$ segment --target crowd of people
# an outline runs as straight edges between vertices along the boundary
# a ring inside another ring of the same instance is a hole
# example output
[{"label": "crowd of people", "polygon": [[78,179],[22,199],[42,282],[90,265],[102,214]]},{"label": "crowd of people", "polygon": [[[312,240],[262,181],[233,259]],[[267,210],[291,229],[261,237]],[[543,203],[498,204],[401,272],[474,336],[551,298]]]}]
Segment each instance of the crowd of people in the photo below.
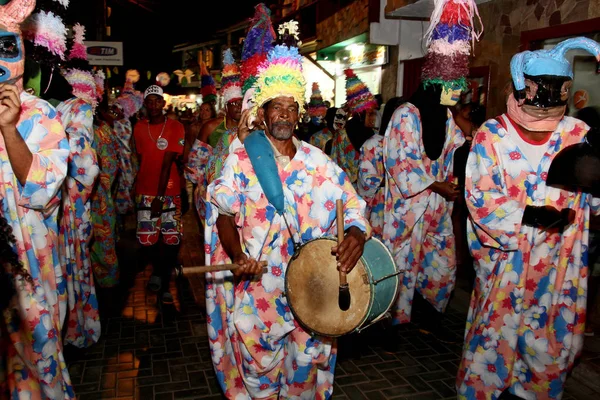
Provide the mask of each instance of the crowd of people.
[{"label": "crowd of people", "polygon": [[[192,209],[203,231],[207,265],[232,264],[232,269],[206,273],[206,306],[209,342],[217,380],[227,398],[287,398],[324,399],[332,396],[338,341],[312,332],[296,321],[286,295],[285,276],[290,259],[309,241],[335,235],[341,220],[344,234],[332,248],[341,275],[351,274],[369,240],[376,237],[388,248],[400,274],[398,293],[386,332],[411,321],[414,307],[427,316],[418,322],[423,334],[434,334],[440,341],[465,344],[456,384],[459,398],[560,398],[568,374],[582,348],[584,332],[594,332],[585,315],[595,295],[598,275],[596,222],[600,201],[568,179],[558,182],[549,172],[554,159],[566,148],[591,145],[600,125],[594,109],[581,110],[576,119],[565,114],[573,68],[564,56],[569,49],[586,49],[600,61],[600,44],[585,38],[568,39],[551,49],[516,54],[510,63],[512,78],[506,113],[485,121],[485,110],[469,95],[466,81],[472,39],[478,36],[472,20],[476,5],[470,0],[461,8],[450,0],[434,13],[425,37],[428,47],[419,88],[408,98],[375,96],[351,68],[346,71],[346,102],[338,108],[325,101],[315,82],[307,102],[297,21],[289,21],[273,29],[268,8],[257,4],[238,62],[230,48],[224,52],[220,94],[205,66],[201,65],[202,103],[196,112],[167,108],[161,76],[142,92],[135,89],[140,73],[129,71],[119,96],[105,94],[104,75],[87,64],[83,26],[74,24],[68,50],[62,3],[50,11],[44,1],[14,0],[0,8],[0,29],[3,41],[0,82],[0,262],[0,398],[75,398],[64,355],[64,346],[90,347],[100,339],[99,291],[120,285],[117,245],[127,218],[135,216],[137,240],[153,266],[147,289],[157,293],[162,304],[173,304],[170,282],[179,262],[185,212]],[[444,327],[443,318],[455,285],[458,267],[474,271],[473,291],[464,338],[457,338]],[[384,349],[394,349],[398,335],[386,335]],[[336,199],[345,205],[337,221]],[[38,66],[26,73],[25,62]]]}]

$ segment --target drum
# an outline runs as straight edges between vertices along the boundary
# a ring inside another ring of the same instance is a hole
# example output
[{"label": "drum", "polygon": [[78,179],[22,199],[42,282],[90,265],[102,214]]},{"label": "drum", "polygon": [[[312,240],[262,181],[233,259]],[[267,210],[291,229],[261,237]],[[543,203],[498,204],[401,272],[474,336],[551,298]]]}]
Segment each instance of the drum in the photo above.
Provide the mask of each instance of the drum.
[{"label": "drum", "polygon": [[338,242],[332,238],[319,238],[306,243],[295,253],[287,268],[285,283],[288,303],[297,321],[309,331],[320,335],[334,337],[362,330],[382,318],[392,305],[396,297],[399,285],[399,277],[393,257],[384,244],[374,237],[365,243],[363,255],[355,267],[347,276],[351,297],[350,309],[343,311],[338,307],[339,277],[336,259],[331,250]]}]

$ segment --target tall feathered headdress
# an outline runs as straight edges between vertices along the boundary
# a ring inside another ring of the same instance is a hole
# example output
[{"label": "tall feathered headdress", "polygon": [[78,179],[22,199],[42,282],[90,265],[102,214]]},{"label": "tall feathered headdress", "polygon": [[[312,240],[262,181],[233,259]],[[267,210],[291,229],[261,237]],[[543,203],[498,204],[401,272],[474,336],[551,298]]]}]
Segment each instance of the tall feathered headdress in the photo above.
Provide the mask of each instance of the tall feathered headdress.
[{"label": "tall feathered headdress", "polygon": [[273,43],[275,39],[275,33],[271,22],[270,11],[262,2],[255,6],[255,13],[250,22],[250,27],[243,45],[241,60],[241,70],[242,92],[243,96],[256,82],[258,68],[266,59],[269,52],[273,47]]},{"label": "tall feathered headdress", "polygon": [[[85,37],[85,28],[79,24],[74,24],[73,29],[74,37],[72,46],[68,56],[66,68],[61,70],[63,75],[72,88],[73,95],[85,101],[91,105],[94,111],[99,101],[102,99],[102,95],[98,91],[97,82],[87,60],[87,51],[84,43]],[[103,94],[103,83],[102,85],[102,92]]]},{"label": "tall feathered headdress", "polygon": [[215,81],[208,71],[205,63],[201,61],[201,85],[200,94],[201,92],[203,102],[215,102],[217,98],[217,93]]},{"label": "tall feathered headdress", "polygon": [[319,86],[318,82],[313,82],[312,88],[312,92],[309,103],[308,108],[308,112],[311,117],[325,117],[327,110],[327,108],[323,100]]},{"label": "tall feathered headdress", "polygon": [[346,98],[348,107],[352,113],[360,113],[367,110],[372,109],[377,107],[377,102],[369,89],[358,77],[352,69],[345,69],[346,81]]},{"label": "tall feathered headdress", "polygon": [[126,81],[120,96],[116,99],[116,103],[120,106],[124,113],[124,117],[128,119],[132,116],[142,107],[143,103],[143,95],[141,92],[134,89],[134,84],[136,73],[139,80],[139,74],[136,70],[135,73],[130,74]]},{"label": "tall feathered headdress", "polygon": [[65,59],[65,54],[67,47],[67,29],[64,23],[64,17],[66,13],[66,8],[61,4],[54,1],[43,0],[38,2],[32,13],[23,23],[21,27],[23,33],[23,37],[26,41],[27,55],[30,58],[42,64],[50,66],[55,66],[61,64]]},{"label": "tall feathered headdress", "polygon": [[306,84],[302,70],[302,57],[300,54],[295,41],[289,38],[298,38],[298,31],[293,29],[298,25],[291,24],[286,26],[285,32],[279,37],[278,44],[269,53],[267,59],[259,67],[253,100],[252,114],[256,116],[258,108],[273,99],[281,96],[292,97],[299,104],[299,110],[303,110],[305,102],[305,88]]},{"label": "tall feathered headdress", "polygon": [[221,91],[225,104],[232,100],[238,99],[242,99],[242,88],[240,80],[240,70],[233,57],[231,50],[228,49],[223,52],[223,65],[221,85]]},{"label": "tall feathered headdress", "polygon": [[424,84],[439,84],[448,89],[467,89],[466,78],[469,73],[469,57],[472,43],[480,37],[483,27],[477,33],[473,25],[475,16],[480,17],[474,0],[435,0],[434,10],[430,20],[430,25],[425,35],[426,42],[428,47],[422,72],[422,80]]}]

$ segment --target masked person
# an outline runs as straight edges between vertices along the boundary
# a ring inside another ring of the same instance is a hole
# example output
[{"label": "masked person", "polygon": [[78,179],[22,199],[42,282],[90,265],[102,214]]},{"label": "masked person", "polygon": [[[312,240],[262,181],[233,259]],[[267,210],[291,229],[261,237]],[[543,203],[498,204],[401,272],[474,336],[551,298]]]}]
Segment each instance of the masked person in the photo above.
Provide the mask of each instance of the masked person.
[{"label": "masked person", "polygon": [[383,234],[383,228],[385,201],[385,167],[383,163],[383,143],[384,135],[394,112],[398,107],[404,103],[404,99],[400,97],[396,97],[389,100],[385,106],[381,121],[381,127],[378,134],[374,135],[366,141],[361,148],[360,154],[358,174],[357,191],[367,203],[367,216],[372,228],[372,235],[381,239]]},{"label": "masked person", "polygon": [[463,355],[457,381],[460,398],[497,398],[505,391],[522,398],[561,398],[567,375],[583,346],[588,272],[587,259],[589,213],[599,213],[600,201],[580,192],[570,192],[545,185],[550,165],[560,151],[566,147],[583,142],[589,128],[585,123],[564,115],[573,76],[572,67],[564,55],[570,48],[590,51],[600,62],[600,44],[585,38],[576,38],[563,41],[550,50],[528,51],[515,55],[510,63],[514,90],[508,97],[506,113],[484,123],[475,136],[468,161],[465,192],[471,219],[469,226],[469,246],[474,259],[477,276],[468,317]]},{"label": "masked person", "polygon": [[[456,104],[462,89],[466,87],[466,77],[468,73],[468,59],[473,31],[472,18],[476,10],[475,2],[469,1],[459,7],[451,0],[436,4],[441,7],[438,13],[434,13],[426,38],[429,45],[422,73],[422,82],[410,100],[395,111],[384,139],[383,158],[387,176],[383,233],[383,240],[394,256],[398,267],[404,272],[398,300],[393,315],[395,325],[411,321],[413,304],[418,302],[425,316],[417,322],[423,331],[435,334],[438,339],[447,342],[459,342],[459,338],[443,326],[442,318],[455,284],[456,272],[455,242],[451,219],[453,202],[461,193],[453,181],[453,163],[454,153],[465,141],[463,134],[456,124],[448,107]],[[447,53],[447,40],[452,40],[451,53]],[[452,68],[447,67],[452,61]]]},{"label": "masked person", "polygon": [[69,140],[70,152],[68,175],[63,190],[63,210],[61,224],[60,248],[63,264],[67,269],[69,312],[64,342],[80,347],[87,347],[97,342],[100,336],[100,321],[90,253],[90,243],[92,236],[91,207],[91,197],[99,171],[97,156],[93,146],[94,137],[93,116],[99,99],[95,79],[87,62],[86,49],[84,42],[84,27],[76,23],[73,28],[75,35],[74,43],[69,55],[68,63],[62,74],[71,87],[73,96],[59,104],[57,109],[60,113],[62,122]]},{"label": "masked person", "polygon": [[[92,194],[91,216],[93,227],[93,238],[91,246],[91,258],[96,284],[104,288],[114,288],[119,284],[120,272],[116,249],[117,237],[117,211],[113,194],[113,189],[120,172],[120,166],[118,153],[119,149],[118,139],[114,130],[115,122],[124,118],[121,108],[115,105],[109,106],[108,99],[104,98],[97,106],[94,122],[94,141],[93,145],[97,156],[100,169],[98,181]],[[98,71],[95,76],[97,96],[102,99],[105,77],[102,71]]]},{"label": "masked person", "polygon": [[12,245],[24,270],[32,279],[26,279],[21,275],[12,275],[17,293],[15,312],[2,314],[8,340],[7,369],[3,375],[11,396],[19,398],[75,398],[64,357],[61,330],[61,310],[66,309],[66,300],[60,297],[66,286],[58,255],[58,217],[61,186],[66,176],[69,147],[58,113],[50,104],[23,91],[24,49],[20,25],[33,9],[36,2],[28,0],[14,0],[0,7],[0,96],[0,197],[2,201],[2,215],[7,221],[16,240]]},{"label": "masked person", "polygon": [[325,128],[311,136],[310,143],[311,144],[325,152],[327,155],[331,155],[331,150],[334,136],[338,135],[345,128],[346,122],[346,111],[342,108],[331,107],[326,111],[325,120],[326,124]]},{"label": "masked person", "polygon": [[[301,57],[296,46],[277,45],[269,54],[268,60],[260,66],[254,94],[252,112],[264,126],[277,168],[274,179],[280,180],[285,198],[285,216],[297,238],[291,237],[281,214],[276,213],[263,190],[246,148],[241,147],[232,152],[227,159],[221,175],[208,188],[210,203],[207,213],[207,264],[233,262],[241,266],[234,278],[229,271],[207,274],[207,305],[209,341],[218,380],[227,398],[291,398],[324,399],[331,397],[336,356],[336,339],[312,335],[299,326],[290,312],[284,292],[284,280],[294,240],[308,241],[334,232],[335,209],[328,206],[338,198],[345,202],[344,218],[347,229],[345,239],[339,247],[331,250],[339,254],[340,269],[351,269],[362,253],[368,225],[363,216],[365,203],[356,194],[346,174],[318,149],[294,138],[294,128],[300,117],[299,112],[304,104],[305,90]],[[257,260],[268,262],[267,270],[263,274]],[[285,30],[293,33],[294,20]]]}]

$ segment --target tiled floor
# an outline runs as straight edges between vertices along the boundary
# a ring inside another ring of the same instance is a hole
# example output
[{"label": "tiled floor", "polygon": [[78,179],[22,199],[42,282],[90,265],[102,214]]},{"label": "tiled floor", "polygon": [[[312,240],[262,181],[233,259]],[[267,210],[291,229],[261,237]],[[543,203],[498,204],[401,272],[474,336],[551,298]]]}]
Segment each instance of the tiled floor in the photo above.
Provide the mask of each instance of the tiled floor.
[{"label": "tiled floor", "polygon": [[[163,310],[157,308],[156,296],[144,289],[151,270],[147,268],[130,229],[120,241],[121,288],[100,293],[103,321],[101,342],[86,350],[67,349],[67,359],[77,395],[81,400],[110,398],[152,400],[193,398],[202,399],[221,399],[222,396],[214,378],[208,345],[203,298],[203,278],[199,275],[186,275],[172,284],[173,293],[178,292],[175,307]],[[430,336],[423,335],[413,324],[400,326],[398,333],[400,345],[396,354],[385,353],[378,345],[381,341],[378,330],[372,329],[353,339],[341,342],[339,361],[336,368],[334,399],[391,399],[395,398],[428,399],[455,398],[454,383],[462,346],[443,344]],[[192,214],[188,213],[185,218],[186,236],[182,257],[185,266],[202,264],[202,244]],[[448,328],[462,333],[466,314],[465,302],[454,301],[463,306],[450,310],[445,323]],[[588,391],[580,385],[569,384],[565,399],[597,399],[599,394]]]}]

